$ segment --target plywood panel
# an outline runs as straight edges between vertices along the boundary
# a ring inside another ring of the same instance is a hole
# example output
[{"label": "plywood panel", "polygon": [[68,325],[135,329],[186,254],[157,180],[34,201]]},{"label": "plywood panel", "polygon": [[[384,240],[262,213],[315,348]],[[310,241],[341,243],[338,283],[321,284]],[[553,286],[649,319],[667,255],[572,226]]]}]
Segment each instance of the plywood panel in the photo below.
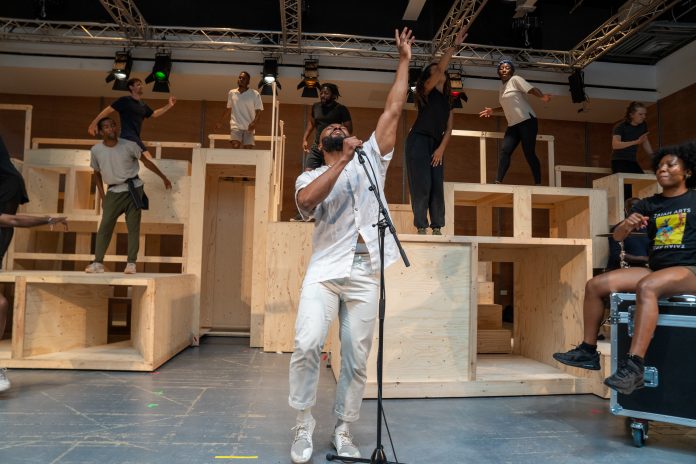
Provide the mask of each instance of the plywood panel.
[{"label": "plywood panel", "polygon": [[107,342],[107,321],[109,288],[105,286],[90,286],[71,284],[56,285],[32,283],[27,285],[25,320],[24,356],[31,356],[103,344]]},{"label": "plywood panel", "polygon": [[512,350],[511,340],[512,336],[511,331],[507,329],[485,329],[478,331],[477,348],[477,353],[485,353],[489,354],[493,353],[500,354],[509,354]]},{"label": "plywood panel", "polygon": [[266,299],[264,333],[264,350],[276,352],[290,352],[294,350],[294,328],[302,282],[312,253],[312,247],[311,238],[314,224],[302,222],[269,223],[266,262],[268,272],[266,282]]},{"label": "plywood panel", "polygon": [[[472,274],[471,263],[471,246],[463,244],[444,244],[405,242],[403,246],[413,266],[406,269],[400,261],[386,270],[386,282],[385,361],[384,381],[389,382],[440,381],[457,382],[469,380],[471,376],[469,340],[468,335],[470,328],[470,298]],[[376,377],[376,349],[372,349],[368,365],[368,379],[373,382]],[[338,368],[337,346],[332,348],[334,370]],[[377,346],[376,338],[373,347]]]}]

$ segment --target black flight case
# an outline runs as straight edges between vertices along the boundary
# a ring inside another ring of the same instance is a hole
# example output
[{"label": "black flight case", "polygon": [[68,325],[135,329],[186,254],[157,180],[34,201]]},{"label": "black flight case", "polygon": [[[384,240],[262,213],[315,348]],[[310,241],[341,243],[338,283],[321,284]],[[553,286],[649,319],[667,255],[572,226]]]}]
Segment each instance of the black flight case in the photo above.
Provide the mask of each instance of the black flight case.
[{"label": "black flight case", "polygon": [[[645,387],[634,392],[630,395],[624,395],[611,390],[610,407],[612,414],[629,417],[631,434],[635,446],[643,446],[648,436],[649,421],[653,421],[696,427],[696,362],[692,356],[696,349],[696,296],[680,295],[659,301],[659,316],[656,330],[645,357]],[[635,293],[613,293],[610,298],[611,356],[612,372],[616,371],[619,358],[623,358],[628,353],[633,332],[635,305]]]}]

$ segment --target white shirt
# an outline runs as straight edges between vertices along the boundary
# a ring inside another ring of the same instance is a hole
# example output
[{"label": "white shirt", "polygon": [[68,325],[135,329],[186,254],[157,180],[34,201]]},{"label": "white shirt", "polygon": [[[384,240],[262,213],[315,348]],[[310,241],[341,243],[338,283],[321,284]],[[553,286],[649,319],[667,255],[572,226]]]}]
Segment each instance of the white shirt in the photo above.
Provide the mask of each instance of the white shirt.
[{"label": "white shirt", "polygon": [[536,117],[527,99],[527,93],[534,87],[523,78],[519,76],[514,75],[506,82],[501,84],[499,91],[499,101],[502,108],[509,126],[515,125],[528,119],[532,116]]},{"label": "white shirt", "polygon": [[228,92],[227,108],[231,108],[230,121],[230,128],[237,130],[248,130],[248,126],[256,118],[256,110],[263,110],[263,104],[259,92],[254,89],[249,88],[243,92],[239,92],[239,89],[233,89]]},{"label": "white shirt", "polygon": [[[379,245],[378,228],[371,226],[378,222],[378,204],[373,192],[368,190],[370,185],[363,167],[356,154],[342,171],[329,195],[312,211],[304,210],[297,206],[304,219],[315,218],[315,227],[313,237],[313,253],[302,286],[334,279],[350,277],[358,236],[362,236],[369,252],[371,267],[374,272],[379,271]],[[376,173],[378,188],[383,204],[388,208],[383,192],[387,168],[393,155],[393,151],[381,157],[374,132],[368,141],[362,145],[366,156],[366,167],[371,174],[370,164]],[[395,262],[399,255],[394,238],[387,228],[385,239],[385,268]],[[298,192],[329,169],[327,165],[305,173],[298,177],[296,183],[296,202]]]}]

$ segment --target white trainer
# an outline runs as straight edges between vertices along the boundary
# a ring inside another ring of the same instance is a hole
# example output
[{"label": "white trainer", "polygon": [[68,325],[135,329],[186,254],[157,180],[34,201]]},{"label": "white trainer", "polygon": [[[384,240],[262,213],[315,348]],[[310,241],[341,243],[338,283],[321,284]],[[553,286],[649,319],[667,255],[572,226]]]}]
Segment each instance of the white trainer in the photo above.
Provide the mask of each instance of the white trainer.
[{"label": "white trainer", "polygon": [[92,262],[85,268],[85,272],[88,273],[101,273],[105,272],[104,264],[96,262]]},{"label": "white trainer", "polygon": [[303,464],[309,462],[311,459],[313,451],[312,435],[317,421],[313,418],[310,418],[310,420],[306,422],[298,422],[294,428],[295,434],[291,449],[291,459],[294,464]]},{"label": "white trainer", "polygon": [[136,274],[137,271],[135,263],[132,263],[128,262],[123,272],[126,274]]},{"label": "white trainer", "polygon": [[348,430],[344,430],[342,431],[335,431],[333,437],[332,443],[337,452],[338,456],[351,457],[360,459],[361,455],[357,447],[353,442],[353,438]]},{"label": "white trainer", "polygon": [[8,378],[6,373],[6,369],[2,368],[1,370],[0,368],[0,392],[3,392],[7,390],[11,387],[11,384]]}]

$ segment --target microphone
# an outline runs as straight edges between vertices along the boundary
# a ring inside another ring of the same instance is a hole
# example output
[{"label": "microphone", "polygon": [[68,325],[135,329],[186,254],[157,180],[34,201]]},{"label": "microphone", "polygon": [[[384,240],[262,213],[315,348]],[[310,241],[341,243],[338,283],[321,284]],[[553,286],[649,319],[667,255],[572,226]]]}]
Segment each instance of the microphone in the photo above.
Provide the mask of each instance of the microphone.
[{"label": "microphone", "polygon": [[355,150],[355,152],[358,156],[359,161],[361,164],[364,163],[364,159],[366,156],[366,154],[362,148],[363,147],[356,147]]}]

